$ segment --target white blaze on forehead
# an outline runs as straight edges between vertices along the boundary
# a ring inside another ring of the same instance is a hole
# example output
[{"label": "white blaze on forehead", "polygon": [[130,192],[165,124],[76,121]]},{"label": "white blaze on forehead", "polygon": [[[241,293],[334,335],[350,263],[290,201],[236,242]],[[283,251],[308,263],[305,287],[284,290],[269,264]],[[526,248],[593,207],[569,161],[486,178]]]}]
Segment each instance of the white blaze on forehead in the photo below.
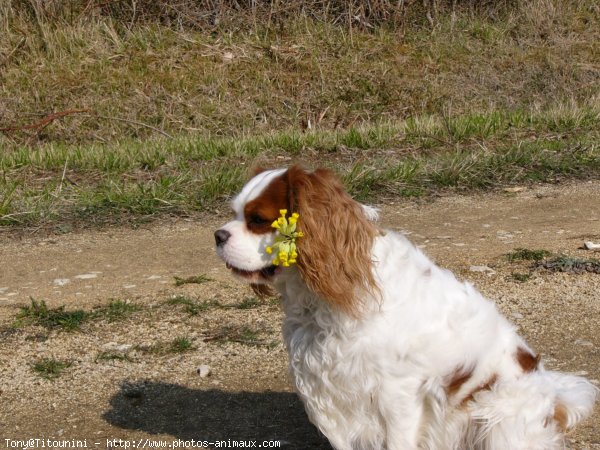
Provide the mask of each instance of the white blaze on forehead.
[{"label": "white blaze on forehead", "polygon": [[262,172],[255,176],[247,183],[239,194],[232,200],[232,208],[238,216],[243,215],[243,209],[245,204],[257,198],[272,181],[277,177],[283,174],[288,169],[278,169],[276,170],[271,170]]}]

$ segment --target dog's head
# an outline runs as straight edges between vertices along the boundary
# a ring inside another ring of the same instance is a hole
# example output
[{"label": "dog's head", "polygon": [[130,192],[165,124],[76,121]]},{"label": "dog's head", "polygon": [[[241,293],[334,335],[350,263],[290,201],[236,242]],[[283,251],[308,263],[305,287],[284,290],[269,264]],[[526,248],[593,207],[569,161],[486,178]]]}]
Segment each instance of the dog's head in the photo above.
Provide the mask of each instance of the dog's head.
[{"label": "dog's head", "polygon": [[[373,291],[375,284],[371,268],[371,248],[377,229],[370,220],[374,218],[374,211],[353,200],[345,191],[341,183],[331,171],[322,169],[309,173],[296,165],[286,169],[261,171],[250,180],[231,203],[235,218],[215,232],[217,253],[235,275],[254,285],[276,282],[286,271],[297,271],[311,290],[332,303],[348,311],[355,309],[357,297],[364,291]],[[285,267],[273,264],[273,256],[265,250],[274,243],[278,231],[271,224],[279,218],[281,209],[300,214],[297,227],[305,236],[297,240],[298,255],[297,266]]]}]

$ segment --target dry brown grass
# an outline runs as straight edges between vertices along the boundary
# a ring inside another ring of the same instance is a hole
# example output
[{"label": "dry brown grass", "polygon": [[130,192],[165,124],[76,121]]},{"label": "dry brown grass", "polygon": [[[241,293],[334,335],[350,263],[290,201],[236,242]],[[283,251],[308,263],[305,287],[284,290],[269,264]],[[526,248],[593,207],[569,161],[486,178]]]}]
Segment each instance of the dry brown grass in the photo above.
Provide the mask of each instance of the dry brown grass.
[{"label": "dry brown grass", "polygon": [[[0,5],[0,129],[35,123],[50,113],[85,108],[91,112],[66,116],[38,129],[0,133],[0,145],[10,147],[41,142],[115,142],[126,138],[141,139],[158,134],[157,128],[171,134],[192,134],[237,136],[286,129],[337,129],[385,120],[399,120],[423,114],[454,115],[494,109],[543,108],[562,99],[580,101],[598,94],[600,22],[596,1],[530,0],[514,6],[507,2],[493,8],[491,2],[475,9],[474,2],[459,2],[454,15],[449,13],[449,4],[439,1],[434,27],[427,22],[421,2],[402,2],[402,21],[394,27],[397,14],[387,8],[400,3],[381,0],[369,2],[256,2],[256,8],[237,8],[238,2],[145,1],[101,2],[102,8],[90,1],[73,2],[13,0]],[[205,6],[205,16],[218,5],[226,10],[228,19],[207,27],[195,26],[182,18],[201,14],[188,8],[192,4]],[[369,23],[342,22],[345,9],[359,7],[371,9],[352,17],[369,17]],[[258,9],[272,8],[271,16]]]},{"label": "dry brown grass", "polygon": [[433,20],[441,13],[463,9],[476,10],[490,16],[496,16],[506,11],[517,3],[513,0],[312,0],[256,0],[252,1],[226,0],[134,0],[112,1],[74,0],[67,2],[56,0],[11,0],[10,5],[19,13],[35,18],[43,17],[48,20],[65,20],[71,23],[83,17],[97,16],[108,17],[128,24],[157,23],[177,29],[212,29],[221,27],[253,29],[259,26],[278,27],[283,26],[292,18],[302,16],[339,25],[356,28],[371,28],[382,25],[393,28],[401,27],[416,19],[429,16],[429,20]]}]

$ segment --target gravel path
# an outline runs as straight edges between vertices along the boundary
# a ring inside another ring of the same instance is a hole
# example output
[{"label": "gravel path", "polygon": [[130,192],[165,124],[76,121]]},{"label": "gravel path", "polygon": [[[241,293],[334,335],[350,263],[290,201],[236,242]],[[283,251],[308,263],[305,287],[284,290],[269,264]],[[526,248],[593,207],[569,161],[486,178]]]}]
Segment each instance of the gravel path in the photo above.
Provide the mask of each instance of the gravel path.
[{"label": "gravel path", "polygon": [[[178,221],[131,229],[119,228],[40,237],[0,236],[0,448],[10,447],[9,439],[86,440],[87,448],[119,448],[112,439],[122,439],[131,444],[163,447],[175,440],[235,440],[282,441],[288,449],[326,449],[330,448],[309,423],[288,382],[286,356],[279,332],[281,316],[276,299],[257,300],[247,287],[233,280],[214,254],[212,232],[223,219],[203,221]],[[595,254],[580,248],[584,241],[600,242],[600,181],[553,186],[541,186],[487,194],[463,196],[451,195],[417,203],[401,200],[381,206],[384,226],[404,231],[436,261],[482,289],[517,326],[535,350],[541,353],[547,367],[584,374],[598,383],[600,364],[600,275],[592,273],[573,274],[530,269],[531,262],[508,262],[504,255],[518,247],[543,250],[585,259]],[[31,300],[45,300],[47,307],[92,312],[75,332],[46,327],[24,317],[15,329],[16,317]],[[600,411],[571,435],[573,449],[600,449]],[[44,358],[65,362],[68,366],[55,379],[46,379],[32,368]],[[205,274],[207,281],[176,286],[175,277],[185,278]],[[132,305],[123,314],[111,316],[109,304]]]}]

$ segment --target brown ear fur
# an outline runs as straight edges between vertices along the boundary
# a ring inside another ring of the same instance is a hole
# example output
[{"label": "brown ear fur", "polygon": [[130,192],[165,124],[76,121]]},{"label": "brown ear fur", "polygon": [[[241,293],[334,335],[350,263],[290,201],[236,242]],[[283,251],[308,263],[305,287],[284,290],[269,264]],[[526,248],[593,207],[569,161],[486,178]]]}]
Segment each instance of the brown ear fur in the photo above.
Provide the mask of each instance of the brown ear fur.
[{"label": "brown ear fur", "polygon": [[306,236],[298,240],[298,267],[304,280],[313,291],[351,315],[359,316],[363,295],[368,292],[375,294],[378,290],[373,274],[371,254],[373,240],[379,230],[366,218],[361,205],[347,194],[342,184],[330,170],[320,169],[310,174],[297,166],[293,166],[287,172],[290,194],[289,200],[291,211],[300,213],[298,227]]}]

